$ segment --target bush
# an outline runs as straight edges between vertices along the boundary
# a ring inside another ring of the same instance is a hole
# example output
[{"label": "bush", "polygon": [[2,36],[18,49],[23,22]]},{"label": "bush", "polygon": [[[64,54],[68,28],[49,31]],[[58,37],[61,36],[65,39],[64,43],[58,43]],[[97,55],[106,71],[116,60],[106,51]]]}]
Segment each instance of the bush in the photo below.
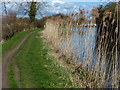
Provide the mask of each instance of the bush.
[{"label": "bush", "polygon": [[9,13],[8,14],[8,15],[3,16],[2,19],[2,39],[6,40],[10,38],[15,34],[18,32],[19,32],[29,29],[36,28],[36,26],[32,23],[31,23],[29,18],[17,18],[15,13],[11,12]]},{"label": "bush", "polygon": [[47,17],[45,17],[39,20],[36,19],[35,22],[35,24],[38,28],[43,27],[44,27],[44,26],[46,23]]}]

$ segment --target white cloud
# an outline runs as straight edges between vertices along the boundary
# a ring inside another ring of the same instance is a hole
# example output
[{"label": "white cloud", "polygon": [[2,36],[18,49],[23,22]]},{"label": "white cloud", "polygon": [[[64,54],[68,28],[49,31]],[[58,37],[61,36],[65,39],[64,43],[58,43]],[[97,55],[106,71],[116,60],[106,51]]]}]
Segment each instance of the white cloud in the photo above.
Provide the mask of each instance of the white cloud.
[{"label": "white cloud", "polygon": [[56,2],[57,3],[64,4],[65,2],[58,0],[52,0],[51,2],[53,6]]},{"label": "white cloud", "polygon": [[[40,2],[45,1],[46,2],[50,2],[55,1],[53,2],[58,3],[71,2],[118,2],[118,0],[36,0],[34,1]],[[0,0],[0,2],[5,2],[3,1],[7,2],[9,1],[12,2],[31,2],[33,0]]]},{"label": "white cloud", "polygon": [[54,4],[53,3],[49,3],[50,7],[48,8],[49,10],[47,11],[51,11],[53,13],[61,13],[66,14],[67,13],[78,12],[79,6],[74,3],[69,2],[59,3],[56,2],[60,2],[58,0],[54,2],[54,0],[53,0]]},{"label": "white cloud", "polygon": [[83,7],[86,7],[86,5],[83,5]]},{"label": "white cloud", "polygon": [[64,12],[68,11],[66,10],[68,9],[63,9]]},{"label": "white cloud", "polygon": [[75,8],[78,6],[73,6]]},{"label": "white cloud", "polygon": [[[23,1],[19,0],[0,0],[0,2],[32,2],[32,0],[21,0]],[[42,2],[47,0],[35,0],[33,1]]]},{"label": "white cloud", "polygon": [[58,6],[57,9],[60,9],[62,7]]}]

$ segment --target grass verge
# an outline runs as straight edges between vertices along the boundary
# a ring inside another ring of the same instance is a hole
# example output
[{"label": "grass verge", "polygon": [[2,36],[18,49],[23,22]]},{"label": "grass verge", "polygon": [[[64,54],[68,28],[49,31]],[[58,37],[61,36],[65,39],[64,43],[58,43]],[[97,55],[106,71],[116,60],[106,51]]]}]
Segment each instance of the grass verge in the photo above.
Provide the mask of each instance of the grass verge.
[{"label": "grass verge", "polygon": [[28,38],[24,44],[20,49],[20,50],[15,58],[17,61],[18,66],[20,70],[20,77],[22,88],[55,88],[74,87],[73,85],[72,87],[72,82],[71,82],[68,74],[66,74],[66,69],[60,66],[60,64],[53,58],[48,55],[49,51],[50,53],[50,48],[48,47],[46,43],[44,43],[42,38],[40,38],[39,33],[34,33]]},{"label": "grass verge", "polygon": [[15,47],[17,47],[15,46],[19,44],[19,43],[24,37],[26,35],[30,32],[31,32],[38,29],[31,29],[33,30],[28,30],[21,32],[18,33],[8,40],[4,41],[4,43],[0,45],[2,45],[2,56],[4,59],[5,54],[9,51]]},{"label": "grass verge", "polygon": [[[65,72],[68,72],[67,68],[63,67],[59,62],[59,61],[49,55],[50,52],[52,51],[48,46],[43,40],[43,39],[38,32],[34,32],[36,33],[31,34],[23,44],[20,48],[15,54],[13,57],[17,60],[17,64],[20,72],[19,71],[20,77],[20,81],[22,88],[67,88],[65,87],[70,88],[74,87],[74,86],[70,78],[68,73]],[[12,60],[10,63],[8,75],[8,79],[9,87],[13,88],[17,88],[18,87],[17,82],[15,79],[15,75],[14,68]],[[8,41],[4,42],[9,44],[8,45],[12,44],[11,43],[15,43],[12,41],[16,41],[21,37],[17,38],[15,37],[19,35],[15,35],[11,40],[11,42],[10,41],[6,42]],[[5,46],[9,49],[4,49],[2,50],[6,50],[5,53],[8,50],[10,50],[11,47],[7,46],[9,47]],[[23,35],[25,35],[29,32],[24,32],[27,33]]]},{"label": "grass verge", "polygon": [[8,80],[9,83],[10,81],[9,86],[9,88],[14,88],[12,87],[17,88],[18,88],[18,87],[17,83],[15,79],[14,66],[12,60],[9,65]]}]

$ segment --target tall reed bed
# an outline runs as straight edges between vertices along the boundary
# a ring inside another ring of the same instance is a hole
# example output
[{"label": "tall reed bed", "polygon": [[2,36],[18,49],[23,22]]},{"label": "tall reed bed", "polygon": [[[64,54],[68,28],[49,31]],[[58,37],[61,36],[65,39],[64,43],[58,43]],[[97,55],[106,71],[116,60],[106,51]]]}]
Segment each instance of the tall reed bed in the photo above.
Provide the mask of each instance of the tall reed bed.
[{"label": "tall reed bed", "polygon": [[[59,16],[50,18],[46,22],[45,30],[43,31],[43,35],[48,43],[51,44],[56,53],[59,53],[64,60],[69,64],[75,65],[74,66],[74,71],[70,73],[76,78],[75,80],[78,84],[82,81],[85,86],[89,88],[100,88],[107,87],[118,88],[119,86],[120,79],[119,66],[119,51],[120,49],[118,48],[119,44],[119,34],[117,22],[115,18],[114,17],[116,16],[117,12],[117,6],[115,9],[115,13],[113,14],[108,11],[104,12],[104,14],[101,20],[100,26],[96,36],[95,37],[95,32],[89,28],[89,30],[78,39],[74,39],[70,36],[74,34],[71,28],[76,27],[76,28],[82,23],[78,21],[80,20],[86,21],[85,19],[83,20],[84,16],[84,15],[80,9],[81,13],[73,14],[72,14],[68,16],[64,19]],[[92,43],[96,40],[91,38],[97,37],[96,42],[94,47]],[[82,45],[76,43],[79,43],[79,40]],[[78,18],[80,19],[75,19]],[[77,45],[77,49],[76,47]]]},{"label": "tall reed bed", "polygon": [[118,27],[119,26],[118,23],[118,15],[120,8],[118,8],[118,4],[114,3],[111,3],[109,4],[100,11],[100,12],[105,11],[102,13],[100,13],[100,16],[102,16],[101,20],[98,21],[100,21],[98,30],[97,35],[97,43],[96,41],[97,47],[97,53],[99,57],[98,56],[98,60],[101,60],[101,62],[97,64],[101,64],[103,68],[100,68],[100,69],[102,72],[101,77],[102,75],[103,79],[102,81],[106,84],[107,82],[109,86],[115,88],[120,86],[120,77],[119,73],[120,67],[119,69],[120,60],[120,56],[119,58],[120,52],[120,47],[119,49],[120,44],[119,40],[120,36],[119,37],[120,33]]}]

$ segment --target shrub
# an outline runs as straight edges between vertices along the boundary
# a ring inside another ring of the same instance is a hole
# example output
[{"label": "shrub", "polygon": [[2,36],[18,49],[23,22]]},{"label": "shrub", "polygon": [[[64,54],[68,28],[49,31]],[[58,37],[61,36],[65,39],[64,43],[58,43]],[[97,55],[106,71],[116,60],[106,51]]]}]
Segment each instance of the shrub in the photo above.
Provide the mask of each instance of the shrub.
[{"label": "shrub", "polygon": [[15,34],[18,32],[23,31],[29,29],[36,28],[36,26],[32,23],[31,23],[29,18],[17,18],[15,13],[11,12],[9,12],[8,15],[3,16],[2,19],[2,39],[6,40],[10,38]]},{"label": "shrub", "polygon": [[43,27],[44,27],[46,23],[47,17],[43,17],[42,19],[38,20],[36,18],[35,23],[35,24],[38,28]]}]

